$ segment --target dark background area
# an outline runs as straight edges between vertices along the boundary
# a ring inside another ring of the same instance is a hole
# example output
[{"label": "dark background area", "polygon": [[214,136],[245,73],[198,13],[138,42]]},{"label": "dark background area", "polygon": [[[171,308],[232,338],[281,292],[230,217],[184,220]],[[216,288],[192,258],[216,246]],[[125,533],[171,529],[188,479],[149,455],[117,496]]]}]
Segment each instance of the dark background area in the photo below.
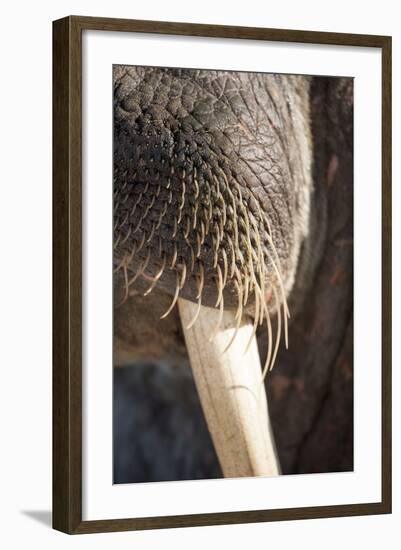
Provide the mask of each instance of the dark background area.
[{"label": "dark background area", "polygon": [[116,368],[114,374],[114,483],[120,483],[201,479],[223,477],[214,450],[201,408],[190,368],[175,367],[167,364],[144,364],[128,367]]}]

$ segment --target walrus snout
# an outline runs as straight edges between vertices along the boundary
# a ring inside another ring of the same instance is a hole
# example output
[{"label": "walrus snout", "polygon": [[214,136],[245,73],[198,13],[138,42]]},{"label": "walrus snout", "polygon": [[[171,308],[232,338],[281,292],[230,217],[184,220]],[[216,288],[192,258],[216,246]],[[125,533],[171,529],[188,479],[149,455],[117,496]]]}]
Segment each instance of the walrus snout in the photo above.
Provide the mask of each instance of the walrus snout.
[{"label": "walrus snout", "polygon": [[278,99],[284,95],[294,102],[303,100],[304,89],[297,78],[255,74],[138,67],[115,67],[115,120],[114,217],[115,269],[123,271],[127,292],[134,286],[147,295],[156,285],[172,295],[172,307],[179,296],[209,307],[237,308],[238,313],[248,310],[264,319],[266,303],[273,312],[283,305],[286,314],[286,298],[292,284],[300,245],[300,203],[307,201],[308,176],[304,169],[305,157],[301,160],[293,155],[309,137],[301,121],[296,121],[289,105],[286,110],[278,109]]}]

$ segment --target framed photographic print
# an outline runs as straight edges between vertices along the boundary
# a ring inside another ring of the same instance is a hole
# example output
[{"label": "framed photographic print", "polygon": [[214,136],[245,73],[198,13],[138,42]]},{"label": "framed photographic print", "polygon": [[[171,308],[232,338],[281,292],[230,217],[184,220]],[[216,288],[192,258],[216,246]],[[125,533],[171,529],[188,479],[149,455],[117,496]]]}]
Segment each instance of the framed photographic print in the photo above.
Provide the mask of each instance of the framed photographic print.
[{"label": "framed photographic print", "polygon": [[53,394],[53,527],[69,534],[389,513],[391,509],[391,37],[82,17],[72,16],[53,22],[54,337]]}]

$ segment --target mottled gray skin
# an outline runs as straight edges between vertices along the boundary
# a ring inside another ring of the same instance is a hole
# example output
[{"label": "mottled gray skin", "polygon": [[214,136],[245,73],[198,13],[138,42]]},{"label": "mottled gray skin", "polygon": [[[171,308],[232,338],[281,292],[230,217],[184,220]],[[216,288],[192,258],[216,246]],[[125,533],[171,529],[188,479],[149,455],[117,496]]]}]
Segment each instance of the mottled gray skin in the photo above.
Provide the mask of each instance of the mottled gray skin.
[{"label": "mottled gray skin", "polygon": [[[194,164],[206,167],[204,174],[224,173],[229,181],[238,182],[251,211],[255,200],[269,217],[274,243],[277,249],[291,315],[289,330],[289,351],[281,344],[276,365],[267,382],[270,412],[283,473],[346,471],[353,469],[353,86],[352,79],[316,78],[196,71],[115,67],[115,191],[118,203],[127,175],[131,190],[153,179],[164,165],[167,173],[172,165],[191,173]],[[136,454],[131,456],[132,468],[119,475],[128,480],[158,480],[158,450],[163,446],[157,436],[149,440],[145,418],[151,418],[161,406],[177,421],[178,400],[193,400],[188,391],[182,393],[180,381],[187,371],[172,365],[188,365],[177,312],[173,310],[165,324],[158,318],[168,305],[176,280],[166,271],[153,293],[144,298],[137,294],[150,285],[138,279],[128,300],[121,306],[116,306],[124,293],[124,276],[119,270],[115,278],[115,365],[125,365],[148,358],[160,366],[149,373],[149,401],[138,399],[137,382],[131,386],[131,401],[134,405],[136,422],[130,433],[147,452],[153,447],[154,465],[146,462],[146,470],[133,474],[141,469]],[[198,448],[195,435],[188,435],[199,412],[198,404],[189,419],[189,408],[181,418],[182,425],[189,426],[185,437],[178,434],[170,459],[181,465],[189,449]],[[209,268],[205,302],[215,305],[215,273],[210,267],[210,243],[205,242],[201,258]],[[184,476],[211,477],[216,476],[216,463],[205,473],[205,457]],[[165,246],[171,246],[173,207],[160,227]],[[128,234],[128,220],[116,208],[116,237]],[[151,390],[156,385],[165,383],[165,361],[170,363],[169,391],[162,396]],[[124,244],[116,246],[115,265],[134,244],[130,234]],[[190,276],[180,295],[194,300],[194,283]],[[237,305],[229,283],[223,304],[229,308]],[[266,332],[261,330],[257,337],[261,355],[266,353]],[[143,257],[143,253],[132,260],[132,275]],[[180,180],[177,176],[171,188],[180,193]],[[188,262],[187,249],[182,245],[181,256]],[[205,443],[205,456],[210,456],[211,448]],[[152,258],[156,270],[158,254],[154,252]],[[140,373],[133,370],[133,379],[138,380]],[[188,181],[188,197],[194,191]],[[173,192],[173,203],[177,209],[176,196]]]},{"label": "mottled gray skin", "polygon": [[[236,253],[235,263],[243,278],[249,254],[246,245],[246,216],[251,214],[264,248],[273,255],[269,233],[276,249],[286,293],[290,292],[295,280],[300,249],[308,233],[310,199],[312,190],[309,106],[309,81],[308,77],[215,71],[117,66],[114,70],[115,107],[115,185],[115,261],[117,266],[123,257],[129,255],[145,234],[145,241],[141,251],[133,256],[128,265],[131,276],[152,249],[146,273],[155,275],[161,267],[161,250],[167,254],[167,263],[173,258],[175,244],[178,248],[177,265],[191,265],[191,248],[197,253],[197,239],[201,231],[201,220],[206,218],[210,203],[213,210],[209,231],[204,240],[192,271],[187,269],[185,284],[179,295],[195,302],[197,292],[198,260],[205,268],[205,283],[202,299],[203,305],[213,306],[216,301],[216,266],[213,261],[216,250],[216,228],[222,215],[223,201],[227,207],[223,236],[220,240],[218,265],[223,269],[222,248],[230,264],[231,255],[230,242],[234,242]],[[173,294],[176,287],[177,274],[175,269],[165,269],[157,286]],[[224,291],[224,307],[236,307],[238,299],[233,279],[229,276]],[[278,285],[277,276],[266,251],[266,284]],[[175,222],[185,181],[185,204],[175,233]],[[165,206],[166,212],[156,229],[152,230]],[[186,220],[191,220],[191,229],[185,241]],[[193,214],[196,202],[197,216],[192,228]],[[235,247],[235,225],[240,237]],[[140,194],[140,203],[134,207]]]}]

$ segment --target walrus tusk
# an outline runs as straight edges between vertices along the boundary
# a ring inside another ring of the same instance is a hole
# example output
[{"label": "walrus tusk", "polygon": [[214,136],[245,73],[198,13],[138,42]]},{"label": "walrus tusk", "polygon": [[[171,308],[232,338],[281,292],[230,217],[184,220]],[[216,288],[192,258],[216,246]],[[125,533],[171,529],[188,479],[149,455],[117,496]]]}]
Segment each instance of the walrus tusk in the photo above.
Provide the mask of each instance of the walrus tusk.
[{"label": "walrus tusk", "polygon": [[235,313],[229,310],[224,311],[219,330],[210,343],[210,335],[219,319],[219,311],[212,308],[201,306],[196,323],[188,329],[187,328],[197,311],[198,305],[180,298],[178,304],[183,331],[196,385],[209,430],[223,473],[224,477],[279,476],[280,469],[268,413],[268,409],[256,337],[245,352],[253,327],[252,319],[244,315],[237,334],[229,348],[224,352],[235,330]]}]

